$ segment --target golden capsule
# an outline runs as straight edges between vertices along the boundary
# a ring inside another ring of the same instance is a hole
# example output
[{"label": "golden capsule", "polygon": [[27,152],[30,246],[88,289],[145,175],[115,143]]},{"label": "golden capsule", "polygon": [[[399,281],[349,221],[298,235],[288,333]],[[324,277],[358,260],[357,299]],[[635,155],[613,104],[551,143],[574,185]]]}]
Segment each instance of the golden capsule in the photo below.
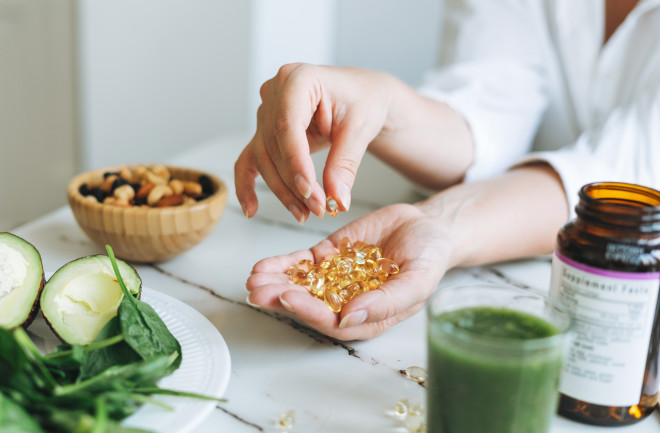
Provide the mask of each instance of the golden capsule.
[{"label": "golden capsule", "polygon": [[349,274],[340,274],[337,282],[340,287],[344,287],[352,283],[353,282],[350,277]]},{"label": "golden capsule", "polygon": [[329,306],[332,311],[336,313],[340,312],[342,307],[342,300],[340,296],[336,292],[332,290],[324,290],[324,299],[325,303]]},{"label": "golden capsule", "polygon": [[374,260],[370,259],[366,259],[363,265],[362,264],[362,269],[366,274],[373,272],[377,267],[377,262]]},{"label": "golden capsule", "polygon": [[342,260],[341,260],[337,263],[336,264],[336,270],[340,273],[344,274],[348,274],[352,271],[355,264],[355,262],[351,259],[346,258]]},{"label": "golden capsule", "polygon": [[345,287],[347,288],[344,288],[351,293],[352,297],[356,295],[364,292],[364,288],[365,286],[363,282],[364,281],[356,281]]},{"label": "golden capsule", "polygon": [[307,272],[306,272],[299,268],[295,267],[291,267],[289,270],[289,274],[294,284],[301,285],[302,285],[306,284],[307,280]]},{"label": "golden capsule", "polygon": [[405,373],[408,378],[418,383],[424,383],[427,379],[427,371],[422,367],[416,366],[412,366],[405,369]]},{"label": "golden capsule", "polygon": [[359,269],[355,269],[349,273],[349,278],[350,278],[352,282],[363,281],[366,277],[366,272],[363,270]]},{"label": "golden capsule", "polygon": [[345,288],[341,289],[340,289],[337,293],[341,300],[342,304],[346,304],[352,297],[353,295]]},{"label": "golden capsule", "polygon": [[343,252],[351,248],[351,243],[348,237],[343,237],[339,244],[339,252],[341,253],[345,253]]},{"label": "golden capsule", "polygon": [[329,260],[323,260],[318,266],[321,268],[326,269],[330,268],[332,266],[332,262]]},{"label": "golden capsule", "polygon": [[383,283],[389,278],[389,274],[388,273],[381,270],[374,273],[373,275],[377,278]]},{"label": "golden capsule", "polygon": [[381,249],[377,247],[372,247],[367,253],[367,259],[375,261],[381,258],[382,256],[382,251]]},{"label": "golden capsule", "polygon": [[339,209],[337,201],[331,197],[327,197],[326,203],[328,212],[330,216],[335,216],[339,213]]},{"label": "golden capsule", "polygon": [[341,274],[333,268],[330,268],[325,275],[326,281],[335,283],[338,282],[339,278],[340,278]]},{"label": "golden capsule", "polygon": [[355,263],[359,264],[361,265],[365,263],[366,258],[367,254],[364,252],[360,250],[361,251],[356,251]]},{"label": "golden capsule", "polygon": [[302,259],[304,260],[300,260],[297,264],[297,267],[305,271],[309,272],[313,267],[313,263],[311,260],[307,259]]},{"label": "golden capsule", "polygon": [[295,414],[294,410],[287,410],[280,415],[278,419],[277,426],[280,430],[290,430],[293,426],[295,422]]},{"label": "golden capsule", "polygon": [[366,285],[369,289],[369,290],[373,290],[377,289],[381,286],[383,282],[382,283],[381,279],[376,276],[375,276],[368,278]]},{"label": "golden capsule", "polygon": [[309,290],[314,294],[320,297],[319,293],[323,293],[325,285],[325,281],[323,276],[321,276],[311,280],[309,286]]},{"label": "golden capsule", "polygon": [[382,271],[387,273],[388,274],[393,275],[398,273],[399,272],[399,268],[397,264],[392,260],[387,258],[381,258],[377,260],[378,268]]}]

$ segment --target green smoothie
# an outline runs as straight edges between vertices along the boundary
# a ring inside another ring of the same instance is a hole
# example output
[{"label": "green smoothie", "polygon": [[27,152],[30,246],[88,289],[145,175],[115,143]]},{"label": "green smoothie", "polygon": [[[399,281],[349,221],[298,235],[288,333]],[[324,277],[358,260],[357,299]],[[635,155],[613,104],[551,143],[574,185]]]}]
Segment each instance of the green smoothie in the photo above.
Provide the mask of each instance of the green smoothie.
[{"label": "green smoothie", "polygon": [[471,307],[438,314],[430,318],[428,336],[429,340],[427,394],[427,427],[429,433],[545,433],[556,410],[563,349],[560,332],[547,321],[529,314],[508,309],[485,307]]}]

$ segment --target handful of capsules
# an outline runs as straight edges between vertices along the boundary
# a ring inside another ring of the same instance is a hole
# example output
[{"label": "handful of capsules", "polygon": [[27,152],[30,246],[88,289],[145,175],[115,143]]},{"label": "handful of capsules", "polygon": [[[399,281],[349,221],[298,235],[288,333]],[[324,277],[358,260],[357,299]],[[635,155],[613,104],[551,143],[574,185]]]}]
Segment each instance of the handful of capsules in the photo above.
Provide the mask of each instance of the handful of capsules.
[{"label": "handful of capsules", "polygon": [[303,286],[314,296],[324,301],[334,313],[339,313],[344,305],[355,296],[379,288],[392,275],[399,273],[399,267],[393,260],[383,257],[381,249],[377,246],[356,240],[352,245],[348,238],[344,238],[340,241],[338,254],[326,257],[321,263],[315,264],[310,260],[302,260],[287,270],[290,279],[296,284]]}]

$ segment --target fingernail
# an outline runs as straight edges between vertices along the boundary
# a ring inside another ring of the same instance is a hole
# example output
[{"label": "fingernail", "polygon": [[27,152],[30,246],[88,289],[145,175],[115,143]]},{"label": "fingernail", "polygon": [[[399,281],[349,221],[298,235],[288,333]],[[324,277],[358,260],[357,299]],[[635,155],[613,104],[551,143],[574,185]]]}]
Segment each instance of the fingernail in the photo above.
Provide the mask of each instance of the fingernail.
[{"label": "fingernail", "polygon": [[243,213],[246,218],[249,218],[247,210],[245,206],[242,202],[239,202],[240,205]]},{"label": "fingernail", "polygon": [[324,204],[322,204],[317,200],[313,198],[307,198],[309,199],[305,199],[305,205],[309,208],[312,213],[319,217],[322,217],[325,212],[325,208]]},{"label": "fingernail", "polygon": [[297,204],[293,203],[288,206],[288,209],[294,217],[301,225],[305,222],[304,218],[304,214],[300,207]]},{"label": "fingernail", "polygon": [[279,298],[280,302],[285,309],[292,313],[296,313],[295,312],[292,306],[282,298],[281,294]]},{"label": "fingernail", "polygon": [[251,306],[257,308],[261,308],[261,306],[254,303],[250,301],[250,295],[248,295],[245,300],[246,304],[250,305]]},{"label": "fingernail", "polygon": [[310,197],[312,193],[312,187],[308,181],[300,174],[296,174],[294,177],[294,184],[299,193],[306,199]]},{"label": "fingernail", "polygon": [[350,207],[351,197],[350,190],[348,186],[344,184],[342,184],[338,186],[338,190],[339,200],[342,206],[344,211],[348,211],[349,207]]},{"label": "fingernail", "polygon": [[353,312],[352,312],[345,316],[341,321],[339,325],[340,328],[344,328],[356,326],[361,324],[365,322],[367,318],[367,310],[358,310]]}]

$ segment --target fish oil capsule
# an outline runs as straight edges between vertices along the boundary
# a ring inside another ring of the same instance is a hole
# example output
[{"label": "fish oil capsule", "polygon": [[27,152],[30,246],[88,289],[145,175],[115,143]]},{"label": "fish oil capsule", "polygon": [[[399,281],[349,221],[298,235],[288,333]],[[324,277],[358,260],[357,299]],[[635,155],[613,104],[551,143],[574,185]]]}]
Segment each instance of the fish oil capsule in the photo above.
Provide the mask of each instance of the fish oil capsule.
[{"label": "fish oil capsule", "polygon": [[349,276],[352,282],[355,282],[362,281],[366,278],[366,274],[364,270],[359,269],[355,269],[349,273]]},{"label": "fish oil capsule", "polygon": [[329,269],[325,276],[327,282],[334,282],[334,283],[338,282],[341,275],[339,272],[334,269]]},{"label": "fish oil capsule", "polygon": [[407,377],[416,382],[421,383],[426,381],[427,377],[427,373],[425,369],[421,367],[416,366],[413,366],[406,368],[405,373]]},{"label": "fish oil capsule", "polygon": [[321,274],[319,277],[313,278],[309,285],[309,289],[312,293],[316,295],[320,292],[321,293],[323,293],[324,288],[325,284],[324,285],[325,280],[323,276]]},{"label": "fish oil capsule", "polygon": [[340,273],[345,274],[349,274],[353,269],[355,262],[352,260],[347,258],[340,261],[336,264],[336,270]]},{"label": "fish oil capsule", "polygon": [[331,216],[335,216],[339,213],[339,209],[337,201],[331,197],[327,197],[326,203],[328,212]]},{"label": "fish oil capsule", "polygon": [[340,274],[340,276],[337,282],[338,283],[340,287],[344,287],[352,283],[352,281],[349,275],[347,274]]},{"label": "fish oil capsule", "polygon": [[307,272],[306,272],[299,268],[294,266],[289,269],[289,274],[294,284],[301,285],[306,283],[307,279]]},{"label": "fish oil capsule", "polygon": [[375,276],[368,278],[366,286],[370,290],[374,290],[379,288],[382,284],[382,283],[381,279],[376,276]]},{"label": "fish oil capsule", "polygon": [[381,281],[381,283],[382,283],[386,282],[389,277],[389,275],[388,273],[381,270],[374,273],[373,275]]},{"label": "fish oil capsule", "polygon": [[331,290],[324,290],[324,301],[330,308],[333,312],[338,313],[341,311],[342,305],[342,300],[340,296],[335,291]]},{"label": "fish oil capsule", "polygon": [[380,248],[376,247],[374,247],[369,251],[367,255],[367,259],[375,261],[381,258],[382,256],[382,252]]},{"label": "fish oil capsule", "polygon": [[364,264],[363,264],[362,269],[366,274],[373,272],[377,267],[377,262],[371,259],[366,259]]},{"label": "fish oil capsule", "polygon": [[358,251],[356,251],[355,263],[359,264],[361,265],[365,263],[366,257],[366,253],[360,250]]},{"label": "fish oil capsule", "polygon": [[332,266],[332,262],[329,260],[323,260],[318,266],[321,268],[326,269],[330,268]]},{"label": "fish oil capsule", "polygon": [[387,273],[391,275],[396,274],[400,271],[399,270],[398,266],[393,260],[385,258],[381,258],[377,260],[377,262],[378,268],[382,271]]},{"label": "fish oil capsule", "polygon": [[351,249],[351,245],[350,241],[348,237],[343,237],[339,244],[339,252],[342,253],[347,250],[350,249]]},{"label": "fish oil capsule", "polygon": [[393,410],[395,417],[402,420],[405,419],[408,413],[408,407],[411,403],[409,399],[405,398],[401,399],[394,404]]},{"label": "fish oil capsule", "polygon": [[283,430],[287,430],[291,429],[294,425],[295,421],[295,412],[292,410],[287,410],[280,415],[278,419],[277,425],[278,429]]},{"label": "fish oil capsule", "polygon": [[303,259],[305,260],[301,260],[297,263],[297,267],[307,272],[309,272],[313,267],[313,263],[312,261],[308,259]]},{"label": "fish oil capsule", "polygon": [[346,286],[346,290],[347,290],[352,293],[352,297],[356,295],[364,292],[364,283],[361,281],[356,281]]}]

